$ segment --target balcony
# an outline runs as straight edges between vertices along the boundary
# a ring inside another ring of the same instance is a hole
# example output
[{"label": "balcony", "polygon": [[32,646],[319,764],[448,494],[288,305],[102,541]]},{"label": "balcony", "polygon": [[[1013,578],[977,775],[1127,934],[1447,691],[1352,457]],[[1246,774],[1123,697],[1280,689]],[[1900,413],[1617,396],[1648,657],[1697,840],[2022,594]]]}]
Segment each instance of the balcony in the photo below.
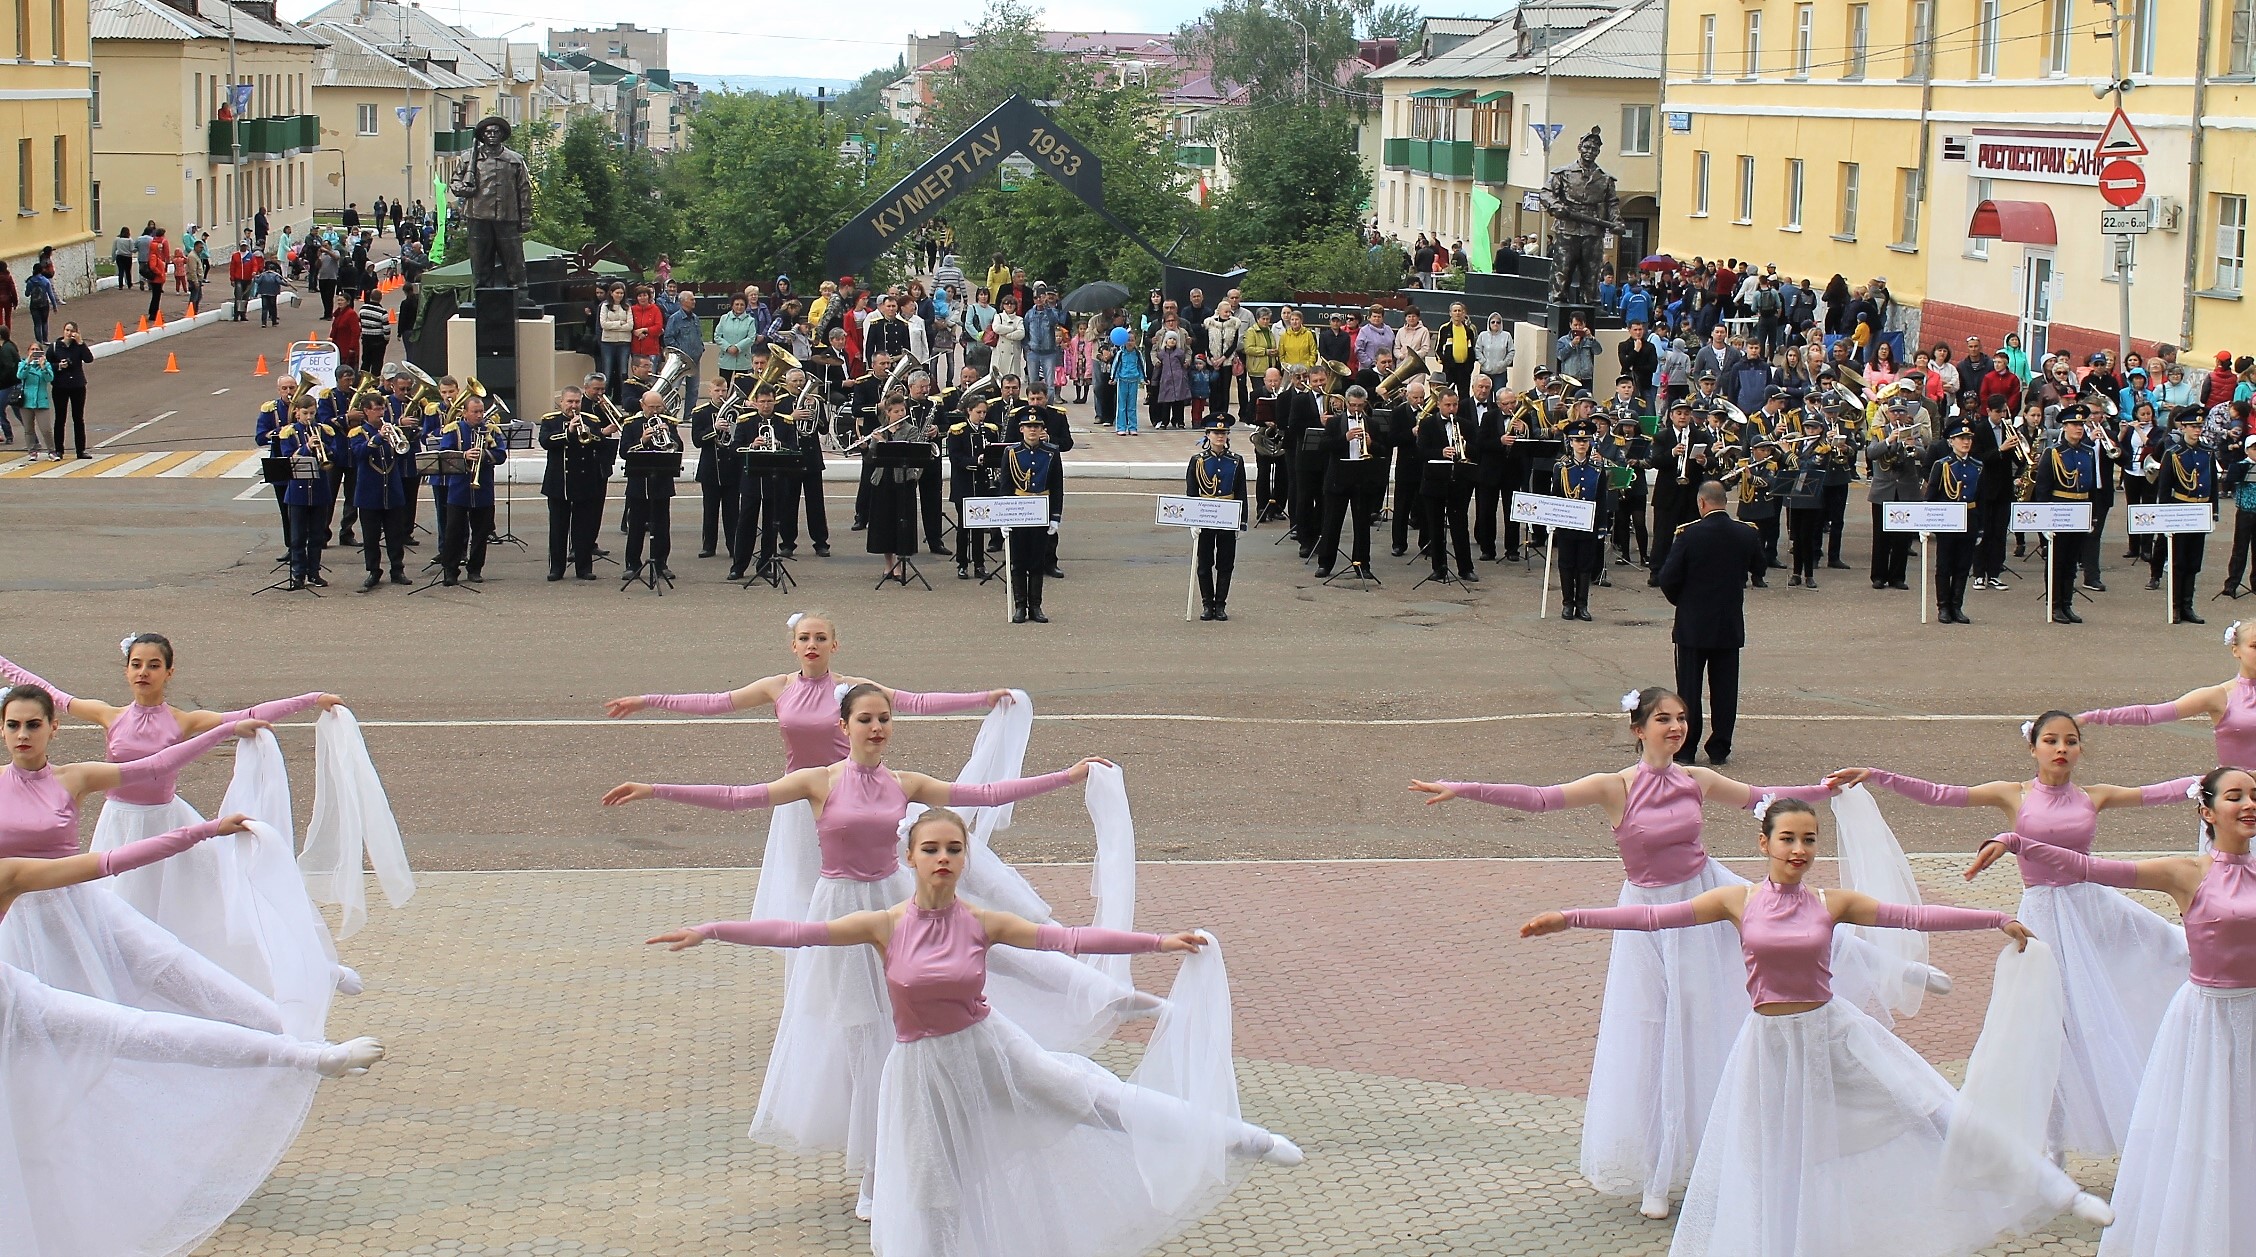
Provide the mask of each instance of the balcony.
[{"label": "balcony", "polygon": [[238,143],[244,160],[263,160],[281,158],[318,148],[320,144],[320,121],[317,115],[303,114],[243,119],[239,122],[212,120],[207,127],[207,154],[213,161],[231,161]]},{"label": "balcony", "polygon": [[1415,139],[1407,141],[1407,166],[1411,171],[1419,173],[1431,173],[1431,154],[1432,142],[1428,140]]},{"label": "balcony", "polygon": [[1472,177],[1475,181],[1486,184],[1504,184],[1508,182],[1509,148],[1501,147],[1483,147],[1474,149]]},{"label": "balcony", "polygon": [[436,130],[433,135],[433,151],[440,155],[451,155],[469,151],[475,145],[475,132],[470,129]]},{"label": "balcony", "polygon": [[1405,169],[1408,165],[1408,152],[1411,141],[1403,136],[1383,139],[1383,163],[1387,169]]},{"label": "balcony", "polygon": [[1176,165],[1211,169],[1215,167],[1217,160],[1217,149],[1210,145],[1193,145],[1187,144],[1178,146],[1176,150]]},{"label": "balcony", "polygon": [[1470,140],[1438,140],[1430,142],[1430,171],[1436,177],[1454,179],[1470,179],[1474,169],[1474,148]]}]

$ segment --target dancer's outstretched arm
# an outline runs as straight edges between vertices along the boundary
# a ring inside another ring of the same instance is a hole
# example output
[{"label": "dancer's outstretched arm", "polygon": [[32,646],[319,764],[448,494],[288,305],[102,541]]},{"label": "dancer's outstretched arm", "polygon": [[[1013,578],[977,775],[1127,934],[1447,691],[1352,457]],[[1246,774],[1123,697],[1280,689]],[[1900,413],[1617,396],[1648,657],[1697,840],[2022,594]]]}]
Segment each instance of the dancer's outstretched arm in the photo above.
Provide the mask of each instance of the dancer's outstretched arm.
[{"label": "dancer's outstretched arm", "polygon": [[1460,798],[1521,811],[1537,813],[1604,805],[1623,799],[1626,790],[1618,773],[1596,773],[1566,784],[1541,787],[1513,784],[1412,780],[1408,790],[1427,796],[1424,802],[1428,807]]},{"label": "dancer's outstretched arm", "polygon": [[345,701],[337,695],[323,692],[311,692],[294,697],[263,702],[248,708],[224,713],[198,709],[180,712],[178,718],[184,735],[195,736],[216,725],[248,718],[271,722],[280,720],[316,707],[325,712],[342,705]]},{"label": "dancer's outstretched arm", "polygon": [[2027,838],[2016,833],[2004,833],[1985,843],[1964,876],[1969,881],[2010,851],[2023,860],[2061,876],[2100,885],[2156,891],[2171,895],[2183,914],[2206,873],[2206,861],[2199,857],[2168,857],[2134,862],[2097,857]]},{"label": "dancer's outstretched arm", "polygon": [[2002,912],[1937,905],[1909,905],[1882,901],[1860,892],[1830,888],[1824,892],[1825,902],[1837,923],[1913,930],[1923,932],[1956,932],[1998,929],[2024,949],[2032,935],[2021,923]]},{"label": "dancer's outstretched arm", "polygon": [[2097,810],[2133,807],[2163,806],[2186,803],[2197,797],[2198,776],[2187,776],[2139,787],[2125,787],[2109,785],[2098,785],[2085,788],[2087,795],[2092,799]]},{"label": "dancer's outstretched arm", "polygon": [[149,780],[177,771],[209,751],[229,737],[249,737],[270,726],[262,719],[244,719],[228,724],[216,725],[199,736],[181,741],[151,756],[121,764],[86,762],[63,765],[56,769],[57,780],[76,798],[95,792],[113,789],[119,785]]},{"label": "dancer's outstretched arm", "polygon": [[2225,712],[2231,682],[2191,690],[2173,702],[2145,705],[2134,705],[2097,709],[2080,713],[2075,717],[2080,724],[2108,726],[2146,726],[2206,715],[2217,717]]},{"label": "dancer's outstretched arm", "polygon": [[882,945],[890,940],[895,914],[890,909],[854,913],[825,922],[797,922],[770,920],[715,922],[674,930],[645,941],[649,944],[667,944],[670,951],[686,950],[711,939],[743,945],[788,948],[827,946]]},{"label": "dancer's outstretched arm", "polygon": [[1197,952],[1207,943],[1204,935],[1192,930],[1169,935],[1034,923],[1009,912],[974,908],[974,912],[991,942],[1023,949],[1060,952],[1074,956],[1108,954],[1140,954],[1156,952]]},{"label": "dancer's outstretched arm", "polygon": [[1837,770],[1826,778],[1826,784],[1838,790],[1869,783],[1925,805],[1940,807],[1995,807],[2013,816],[2021,804],[2021,782],[1995,781],[1972,787],[1936,783],[1882,769],[1854,767]]},{"label": "dancer's outstretched arm", "polygon": [[1685,901],[1666,905],[1639,905],[1546,912],[1534,918],[1520,928],[1521,938],[1532,938],[1562,932],[1570,928],[1641,931],[1646,932],[1739,920],[1750,888],[1744,885],[1719,887]]},{"label": "dancer's outstretched arm", "polygon": [[759,679],[735,690],[709,693],[649,694],[616,698],[605,702],[606,715],[616,720],[647,709],[667,710],[690,715],[723,715],[736,711],[773,703],[798,673],[783,673]]},{"label": "dancer's outstretched arm", "polygon": [[1764,797],[1795,799],[1813,804],[1829,798],[1837,789],[1828,782],[1798,786],[1749,786],[1704,767],[1688,766],[1686,771],[1700,788],[1703,799],[1736,808],[1751,809]]},{"label": "dancer's outstretched arm", "polygon": [[827,766],[798,770],[765,785],[675,785],[625,782],[605,793],[601,801],[603,806],[612,807],[652,799],[689,804],[715,810],[733,811],[772,807],[815,798],[828,776]]},{"label": "dancer's outstretched arm", "polygon": [[214,821],[202,822],[122,845],[104,852],[92,852],[56,859],[16,858],[0,859],[0,913],[19,895],[85,883],[152,864],[217,835],[241,833],[247,829],[247,818],[238,812]]},{"label": "dancer's outstretched arm", "polygon": [[1100,757],[1088,757],[1068,769],[1038,776],[978,784],[945,782],[921,773],[905,772],[897,774],[904,793],[910,800],[931,806],[976,807],[998,806],[1015,802],[1085,781],[1092,765],[1111,766],[1111,762]]},{"label": "dancer's outstretched arm", "polygon": [[71,715],[106,727],[115,717],[120,709],[112,705],[93,700],[77,698],[52,683],[7,659],[0,656],[0,679],[11,685],[28,685],[47,690],[53,699],[59,713]]}]

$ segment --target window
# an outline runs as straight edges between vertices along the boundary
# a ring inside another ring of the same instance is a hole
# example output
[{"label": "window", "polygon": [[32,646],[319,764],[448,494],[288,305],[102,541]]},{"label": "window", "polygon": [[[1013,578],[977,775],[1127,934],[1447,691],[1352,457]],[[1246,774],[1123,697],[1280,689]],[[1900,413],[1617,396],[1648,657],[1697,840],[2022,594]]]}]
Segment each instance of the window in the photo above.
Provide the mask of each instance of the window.
[{"label": "window", "polygon": [[104,231],[102,216],[101,185],[100,181],[93,181],[90,186],[90,201],[91,230],[98,235]]},{"label": "window", "polygon": [[2233,0],[2227,49],[2227,60],[2223,73],[2230,75],[2256,75],[2256,0]]},{"label": "window", "polygon": [[89,75],[90,83],[89,109],[91,126],[98,127],[102,126],[101,109],[101,73],[93,72]]},{"label": "window", "polygon": [[2073,22],[2073,0],[2052,0],[2048,7],[2044,64],[2044,74],[2049,77],[2066,76],[2069,68]]},{"label": "window", "polygon": [[1997,71],[2000,12],[2000,0],[1979,0],[1975,46],[1976,56],[1976,76],[1982,78],[1994,78]]},{"label": "window", "polygon": [[2217,199],[2216,255],[2213,290],[2238,293],[2242,290],[2247,240],[2248,216],[2248,197],[2241,195],[2219,195]]},{"label": "window", "polygon": [[1811,71],[1814,19],[1814,4],[1797,5],[1793,76],[1797,78],[1807,78]]},{"label": "window", "polygon": [[1921,171],[1916,168],[1899,168],[1897,172],[1898,199],[1899,203],[1896,244],[1906,248],[1917,247],[1921,204]]},{"label": "window", "polygon": [[1856,238],[1858,222],[1858,203],[1860,191],[1860,168],[1858,163],[1839,163],[1837,237],[1850,242]]},{"label": "window", "polygon": [[1847,65],[1843,78],[1862,79],[1867,72],[1870,27],[1869,22],[1869,6],[1865,4],[1848,5],[1848,23],[1849,35]]},{"label": "window", "polygon": [[66,59],[65,33],[68,28],[66,17],[64,0],[50,0],[50,19],[51,53],[52,58],[58,61]]},{"label": "window", "polygon": [[52,205],[55,210],[67,210],[70,206],[68,179],[67,140],[65,136],[57,135],[52,142],[53,178],[53,198]]},{"label": "window", "polygon": [[[1969,180],[1968,213],[1970,218],[1973,208],[1993,198],[1993,183],[1984,177]],[[1990,238],[1968,237],[1967,242],[1966,256],[1986,261],[1990,255]]]},{"label": "window", "polygon": [[1782,226],[1791,230],[1799,230],[1802,224],[1805,184],[1805,165],[1803,159],[1788,159],[1786,166],[1786,193]]},{"label": "window", "polygon": [[1745,17],[1743,76],[1750,79],[1758,76],[1760,71],[1761,41],[1763,12],[1759,8],[1748,12]]},{"label": "window", "polygon": [[2155,14],[2156,0],[2124,0],[2123,9],[2129,18],[2128,31],[2129,42],[2125,49],[2126,71],[2132,74],[2153,74],[2156,27]]},{"label": "window", "polygon": [[1655,105],[1626,105],[1622,111],[1622,130],[1618,151],[1621,156],[1650,156],[1653,151],[1653,130]]},{"label": "window", "polygon": [[1739,158],[1737,212],[1735,222],[1739,224],[1751,224],[1753,220],[1756,176],[1756,158],[1743,155]]},{"label": "window", "polygon": [[1699,77],[1705,79],[1714,77],[1716,49],[1716,15],[1708,14],[1702,17],[1699,71]]},{"label": "window", "polygon": [[31,55],[31,4],[30,0],[17,0],[14,6],[15,28],[15,57],[20,60],[29,60]]},{"label": "window", "polygon": [[32,206],[33,168],[32,141],[28,138],[21,138],[18,145],[19,215],[29,215],[36,212]]},{"label": "window", "polygon": [[363,136],[373,136],[378,134],[378,106],[371,104],[361,104],[357,107],[358,113],[358,135]]},{"label": "window", "polygon": [[1934,27],[1934,0],[1913,0],[1909,10],[1910,25],[1905,52],[1905,77],[1917,80],[1924,80],[1932,75]]},{"label": "window", "polygon": [[1710,211],[1710,191],[1711,153],[1704,151],[1696,151],[1694,173],[1694,207],[1691,215],[1698,217],[1707,217]]}]

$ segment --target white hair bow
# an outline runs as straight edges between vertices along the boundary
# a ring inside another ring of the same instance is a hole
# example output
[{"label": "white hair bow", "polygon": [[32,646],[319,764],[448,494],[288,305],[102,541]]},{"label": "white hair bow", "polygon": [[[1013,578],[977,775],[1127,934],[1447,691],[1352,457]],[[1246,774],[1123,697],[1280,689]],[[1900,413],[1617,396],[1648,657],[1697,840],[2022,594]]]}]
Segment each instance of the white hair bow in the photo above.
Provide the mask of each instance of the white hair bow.
[{"label": "white hair bow", "polygon": [[1774,793],[1765,793],[1760,799],[1752,810],[1754,816],[1759,822],[1765,819],[1777,797]]},{"label": "white hair bow", "polygon": [[1624,713],[1634,712],[1641,696],[1641,690],[1634,688],[1624,694],[1620,700],[1620,708]]},{"label": "white hair bow", "polygon": [[121,656],[129,658],[133,644],[140,634],[135,632],[128,634],[122,638],[119,644]]}]

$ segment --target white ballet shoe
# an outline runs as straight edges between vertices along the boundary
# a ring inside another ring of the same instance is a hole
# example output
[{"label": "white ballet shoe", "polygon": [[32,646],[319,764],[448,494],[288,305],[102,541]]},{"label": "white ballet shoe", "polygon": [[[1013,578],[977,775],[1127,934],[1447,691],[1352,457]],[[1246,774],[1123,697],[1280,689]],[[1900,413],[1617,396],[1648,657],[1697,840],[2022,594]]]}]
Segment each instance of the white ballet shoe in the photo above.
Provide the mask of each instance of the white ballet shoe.
[{"label": "white ballet shoe", "polygon": [[1640,1209],[1642,1216],[1655,1220],[1666,1220],[1670,1214],[1670,1203],[1667,1195],[1648,1193],[1643,1198]]},{"label": "white ballet shoe", "polygon": [[371,1037],[362,1037],[322,1049],[316,1070],[324,1077],[334,1078],[350,1074],[365,1074],[371,1066],[386,1057],[385,1049],[379,1041]]},{"label": "white ballet shoe", "polygon": [[2073,1201],[2070,1212],[2076,1218],[2103,1228],[2110,1226],[2116,1217],[2110,1203],[2089,1193],[2078,1192]]},{"label": "white ballet shoe", "polygon": [[854,1213],[857,1219],[866,1222],[871,1220],[874,1212],[874,1203],[868,1195],[858,1195]]},{"label": "white ballet shoe", "polygon": [[354,969],[340,964],[336,966],[334,978],[334,988],[338,993],[348,996],[356,996],[362,994],[365,988],[362,978]]},{"label": "white ballet shoe", "polygon": [[1938,968],[1928,966],[1924,983],[1925,989],[1930,993],[1937,995],[1949,995],[1953,989],[1953,983],[1948,974]]},{"label": "white ballet shoe", "polygon": [[1297,1166],[1304,1162],[1305,1156],[1302,1150],[1292,1141],[1283,1136],[1272,1133],[1270,1146],[1262,1155],[1260,1159],[1267,1163],[1280,1166]]}]

